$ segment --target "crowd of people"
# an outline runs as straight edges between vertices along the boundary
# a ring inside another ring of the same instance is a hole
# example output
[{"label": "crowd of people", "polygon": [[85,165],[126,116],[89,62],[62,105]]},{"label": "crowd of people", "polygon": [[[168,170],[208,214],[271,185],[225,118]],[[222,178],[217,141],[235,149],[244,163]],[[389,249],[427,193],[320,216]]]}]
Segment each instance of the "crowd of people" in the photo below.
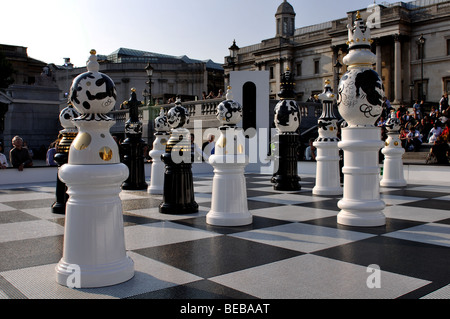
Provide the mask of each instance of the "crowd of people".
[{"label": "crowd of people", "polygon": [[400,138],[402,145],[406,152],[416,152],[420,151],[422,144],[427,143],[432,145],[430,151],[430,156],[436,158],[435,162],[439,164],[449,164],[448,155],[448,150],[450,141],[449,126],[450,108],[447,94],[444,94],[440,100],[439,105],[433,106],[428,111],[424,106],[424,102],[415,102],[409,111],[402,103],[398,109],[394,109],[390,104],[389,100],[385,100],[385,104],[383,109],[383,113],[378,120],[376,125],[382,128],[382,137],[384,141],[387,137],[386,122],[392,110],[400,121]]}]

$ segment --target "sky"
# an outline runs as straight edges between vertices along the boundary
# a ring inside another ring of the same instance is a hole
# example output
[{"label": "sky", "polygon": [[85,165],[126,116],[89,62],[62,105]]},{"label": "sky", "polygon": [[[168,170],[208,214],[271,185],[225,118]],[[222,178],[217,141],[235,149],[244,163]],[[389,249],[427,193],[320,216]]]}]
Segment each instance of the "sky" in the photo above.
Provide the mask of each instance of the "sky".
[{"label": "sky", "polygon": [[[27,47],[29,56],[47,63],[62,65],[65,58],[70,58],[75,67],[85,66],[90,50],[95,48],[98,54],[108,55],[121,47],[176,56],[185,55],[192,59],[205,60],[209,59],[222,64],[225,56],[229,55],[229,48],[235,39],[239,47],[255,44],[275,36],[275,12],[283,0],[51,0],[1,0],[0,10],[2,14],[0,21],[0,43]],[[289,0],[296,13],[296,28],[312,25],[346,17],[347,12],[366,8],[375,2],[372,0]],[[399,1],[382,1],[392,3]]]}]

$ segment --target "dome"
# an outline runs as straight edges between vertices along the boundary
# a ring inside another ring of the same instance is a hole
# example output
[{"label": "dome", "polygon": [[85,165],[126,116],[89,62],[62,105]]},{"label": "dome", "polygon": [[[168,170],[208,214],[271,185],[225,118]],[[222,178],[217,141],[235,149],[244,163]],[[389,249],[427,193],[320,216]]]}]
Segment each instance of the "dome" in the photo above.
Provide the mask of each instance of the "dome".
[{"label": "dome", "polygon": [[295,12],[291,4],[290,4],[285,0],[284,0],[282,4],[280,4],[277,10],[276,15],[287,14],[291,14],[295,15]]}]

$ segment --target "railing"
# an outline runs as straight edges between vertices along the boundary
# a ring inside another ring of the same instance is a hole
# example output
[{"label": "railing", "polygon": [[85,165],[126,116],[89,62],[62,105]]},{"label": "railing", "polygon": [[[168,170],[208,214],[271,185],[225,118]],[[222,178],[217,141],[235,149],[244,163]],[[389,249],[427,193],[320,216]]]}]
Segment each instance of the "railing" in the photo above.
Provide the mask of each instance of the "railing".
[{"label": "railing", "polygon": [[[185,127],[189,129],[193,128],[195,120],[202,120],[202,129],[215,128],[219,127],[219,122],[216,118],[216,114],[217,106],[225,99],[221,98],[213,99],[183,102],[180,104],[189,110],[190,118],[190,123]],[[322,104],[320,103],[298,102],[302,119],[301,126],[303,131],[317,124],[317,120],[320,116],[322,111]],[[147,106],[143,106],[139,108],[139,118],[143,125],[148,130],[143,132],[143,138],[148,137],[152,134],[148,131],[153,128],[153,120],[159,115],[161,107],[166,112],[175,105],[173,104],[162,104],[149,107]],[[116,123],[111,130],[112,133],[124,133],[125,122],[129,119],[129,110],[124,109],[110,112],[108,115],[114,119]],[[269,114],[273,114],[273,106],[277,103],[273,100],[270,104],[272,109],[268,110]]]}]

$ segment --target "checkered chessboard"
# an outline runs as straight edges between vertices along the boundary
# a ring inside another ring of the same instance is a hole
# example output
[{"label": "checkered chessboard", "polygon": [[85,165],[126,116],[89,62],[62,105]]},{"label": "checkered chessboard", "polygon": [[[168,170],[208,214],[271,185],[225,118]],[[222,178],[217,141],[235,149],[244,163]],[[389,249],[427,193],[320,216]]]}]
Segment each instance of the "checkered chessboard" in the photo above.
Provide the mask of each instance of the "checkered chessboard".
[{"label": "checkered chessboard", "polygon": [[192,215],[161,215],[158,210],[163,195],[151,195],[145,191],[122,191],[120,195],[123,202],[126,249],[135,263],[135,276],[127,282],[109,287],[89,289],[72,289],[58,285],[55,280],[55,267],[62,255],[65,217],[51,213],[51,206],[55,199],[55,184],[0,186],[0,298],[58,299],[109,298],[166,299],[318,299],[348,298],[353,299],[450,298],[450,190],[448,186],[433,186],[422,184],[410,184],[405,188],[381,188],[381,197],[386,203],[387,226],[383,227],[363,228],[338,225],[337,220],[339,196],[313,196],[314,176],[301,176],[302,190],[293,192],[274,191],[268,175],[246,174],[248,207],[253,217],[252,225],[237,227],[217,227],[206,224],[206,215],[210,209],[213,174],[194,176],[195,199],[199,206],[199,212]]}]

